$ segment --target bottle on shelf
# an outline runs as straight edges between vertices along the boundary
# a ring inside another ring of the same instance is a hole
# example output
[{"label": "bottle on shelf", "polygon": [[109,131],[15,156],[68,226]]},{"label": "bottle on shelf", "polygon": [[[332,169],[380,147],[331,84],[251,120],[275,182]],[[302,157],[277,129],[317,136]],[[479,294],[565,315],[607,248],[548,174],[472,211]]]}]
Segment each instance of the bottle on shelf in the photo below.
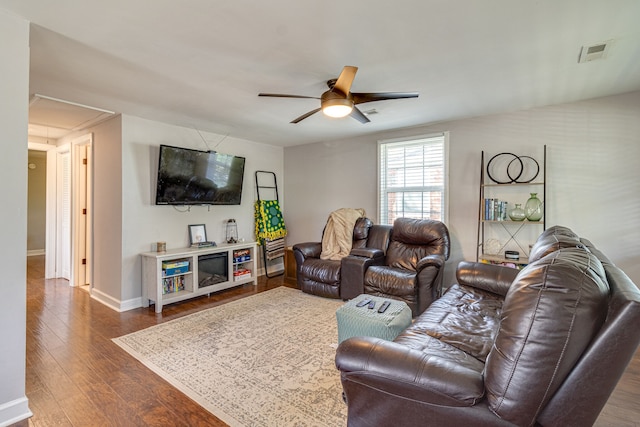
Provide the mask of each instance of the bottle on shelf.
[{"label": "bottle on shelf", "polygon": [[526,215],[524,209],[522,209],[522,205],[520,204],[515,204],[515,207],[509,211],[509,218],[513,221],[522,221],[526,219]]},{"label": "bottle on shelf", "polygon": [[529,221],[541,221],[543,214],[542,206],[542,202],[538,198],[536,193],[530,193],[530,197],[527,201],[524,209],[526,217]]}]

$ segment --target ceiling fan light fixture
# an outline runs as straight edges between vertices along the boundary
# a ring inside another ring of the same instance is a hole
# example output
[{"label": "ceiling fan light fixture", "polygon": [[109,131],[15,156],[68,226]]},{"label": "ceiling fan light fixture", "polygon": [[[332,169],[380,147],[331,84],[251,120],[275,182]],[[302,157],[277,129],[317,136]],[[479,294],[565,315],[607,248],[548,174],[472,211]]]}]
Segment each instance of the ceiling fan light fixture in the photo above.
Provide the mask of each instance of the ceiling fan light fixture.
[{"label": "ceiling fan light fixture", "polygon": [[[370,122],[369,118],[356,105],[370,102],[406,98],[418,98],[418,92],[401,92],[355,93],[351,92],[352,85],[356,72],[358,68],[354,66],[345,66],[337,79],[331,79],[326,82],[329,89],[323,93],[320,98],[320,106],[294,119],[289,123],[296,124],[321,110],[326,116],[340,118],[350,115],[354,119],[364,124]],[[272,93],[259,93],[259,96],[290,98],[308,98],[319,99],[316,97],[299,95],[295,95]],[[374,114],[375,110],[371,110],[370,114]]]},{"label": "ceiling fan light fixture", "polygon": [[335,98],[326,100],[322,104],[322,110],[324,114],[330,117],[339,118],[344,117],[348,115],[352,112],[353,108],[353,103],[350,99],[345,99]]}]

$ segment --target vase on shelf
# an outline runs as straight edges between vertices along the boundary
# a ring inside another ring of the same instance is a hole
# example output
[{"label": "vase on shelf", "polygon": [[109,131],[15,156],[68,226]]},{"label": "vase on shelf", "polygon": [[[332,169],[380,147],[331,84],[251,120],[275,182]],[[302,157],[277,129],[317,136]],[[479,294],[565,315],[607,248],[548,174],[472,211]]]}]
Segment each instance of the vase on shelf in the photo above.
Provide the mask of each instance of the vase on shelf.
[{"label": "vase on shelf", "polygon": [[515,207],[508,212],[509,218],[513,221],[523,221],[526,217],[525,211],[521,206],[523,205],[519,204],[515,204]]},{"label": "vase on shelf", "polygon": [[542,201],[537,197],[537,193],[530,193],[530,197],[525,204],[524,210],[526,217],[529,221],[541,221],[543,214],[542,205]]}]

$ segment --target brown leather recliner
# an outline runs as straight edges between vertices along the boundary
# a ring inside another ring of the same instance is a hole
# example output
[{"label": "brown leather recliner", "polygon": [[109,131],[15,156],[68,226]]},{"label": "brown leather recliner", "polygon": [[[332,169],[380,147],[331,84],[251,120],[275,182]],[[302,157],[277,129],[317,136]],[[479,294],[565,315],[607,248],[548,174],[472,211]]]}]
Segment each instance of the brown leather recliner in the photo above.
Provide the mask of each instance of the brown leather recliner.
[{"label": "brown leather recliner", "polygon": [[372,265],[367,268],[364,274],[364,293],[376,296],[386,297],[404,301],[411,309],[414,317],[423,312],[441,293],[445,262],[449,258],[450,242],[449,232],[445,224],[439,221],[404,218],[399,218],[394,221],[393,229],[384,260],[380,265]]},{"label": "brown leather recliner", "polygon": [[640,341],[640,292],[630,278],[587,240],[579,237],[566,228],[557,226],[549,229],[540,236],[530,253],[530,263],[524,270],[471,262],[460,262],[456,275],[458,282],[452,286],[392,342],[372,337],[354,337],[343,341],[337,349],[336,364],[340,371],[348,409],[349,427],[381,425],[408,426],[426,424],[436,426],[587,426],[593,424],[633,356]]},{"label": "brown leather recliner", "polygon": [[[322,246],[322,242],[307,242],[295,244],[293,250],[296,261],[297,275],[297,282],[300,289],[304,292],[324,297],[335,298],[349,299],[358,295],[349,295],[341,286],[341,280],[342,260],[337,260],[321,259]],[[373,224],[371,220],[365,217],[357,219],[354,227],[352,248],[363,248],[366,246],[370,231]]]}]

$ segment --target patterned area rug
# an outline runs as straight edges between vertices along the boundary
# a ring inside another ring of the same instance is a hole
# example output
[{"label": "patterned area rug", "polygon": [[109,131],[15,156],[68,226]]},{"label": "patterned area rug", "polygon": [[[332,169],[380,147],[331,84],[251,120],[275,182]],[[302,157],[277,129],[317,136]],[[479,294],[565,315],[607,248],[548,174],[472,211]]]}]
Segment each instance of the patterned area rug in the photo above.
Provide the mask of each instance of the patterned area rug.
[{"label": "patterned area rug", "polygon": [[117,338],[113,341],[152,370],[216,416],[232,426],[346,426],[346,406],[342,400],[339,373],[334,364],[337,332],[335,311],[343,302],[305,294],[298,290],[281,287]]}]

